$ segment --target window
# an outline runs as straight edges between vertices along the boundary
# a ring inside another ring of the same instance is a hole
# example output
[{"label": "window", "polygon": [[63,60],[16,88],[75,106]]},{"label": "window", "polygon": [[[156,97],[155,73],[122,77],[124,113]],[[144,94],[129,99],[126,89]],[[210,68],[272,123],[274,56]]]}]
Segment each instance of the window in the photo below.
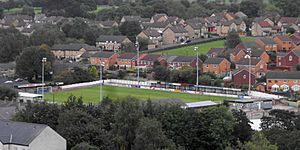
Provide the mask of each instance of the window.
[{"label": "window", "polygon": [[243,75],[243,78],[246,79],[246,75]]},{"label": "window", "polygon": [[283,79],[283,83],[286,83],[288,81],[284,80]]},{"label": "window", "polygon": [[275,80],[275,84],[276,83],[279,81]]},{"label": "window", "polygon": [[281,66],[281,62],[279,62],[278,65]]},{"label": "window", "polygon": [[273,81],[269,80],[267,81],[270,83]]},{"label": "window", "polygon": [[206,66],[208,69],[208,64]]},{"label": "window", "polygon": [[212,66],[215,68],[218,66],[216,65]]},{"label": "window", "polygon": [[294,80],[294,83],[298,83],[298,80]]},{"label": "window", "polygon": [[292,59],[292,56],[289,56],[289,61],[292,61],[293,57]]},{"label": "window", "polygon": [[263,65],[260,65],[261,70],[263,67]]},{"label": "window", "polygon": [[281,57],[277,58],[280,60],[281,60]]}]

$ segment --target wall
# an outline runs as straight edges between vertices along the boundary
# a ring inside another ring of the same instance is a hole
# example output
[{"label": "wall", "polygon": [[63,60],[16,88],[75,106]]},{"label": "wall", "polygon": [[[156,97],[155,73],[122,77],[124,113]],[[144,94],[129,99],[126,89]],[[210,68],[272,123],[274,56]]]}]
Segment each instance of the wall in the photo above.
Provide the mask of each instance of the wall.
[{"label": "wall", "polygon": [[57,133],[52,129],[49,127],[47,127],[30,143],[29,148],[31,150],[66,150],[66,140]]}]

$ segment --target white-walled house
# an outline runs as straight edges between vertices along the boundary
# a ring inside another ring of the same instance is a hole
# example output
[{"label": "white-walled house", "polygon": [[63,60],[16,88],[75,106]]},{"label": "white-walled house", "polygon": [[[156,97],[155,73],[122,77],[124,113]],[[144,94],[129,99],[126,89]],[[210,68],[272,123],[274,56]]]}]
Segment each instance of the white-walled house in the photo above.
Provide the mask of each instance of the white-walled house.
[{"label": "white-walled house", "polygon": [[41,124],[36,124],[20,122],[15,122],[4,120],[0,120],[0,150],[66,150],[66,140],[52,129],[49,126]]}]

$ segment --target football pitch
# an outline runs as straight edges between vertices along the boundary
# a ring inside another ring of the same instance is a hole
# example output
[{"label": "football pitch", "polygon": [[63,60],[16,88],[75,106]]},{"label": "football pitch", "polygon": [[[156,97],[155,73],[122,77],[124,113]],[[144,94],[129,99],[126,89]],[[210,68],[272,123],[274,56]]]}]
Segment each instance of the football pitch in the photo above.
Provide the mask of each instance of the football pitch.
[{"label": "football pitch", "polygon": [[[219,97],[215,96],[197,95],[185,93],[180,93],[163,91],[151,90],[144,89],[130,88],[121,87],[107,86],[103,86],[103,96],[107,96],[112,99],[114,100],[118,100],[128,96],[135,97],[141,100],[149,100],[172,99],[180,99],[185,102],[190,102],[205,101],[210,100],[218,102],[222,102],[223,100],[230,99],[234,99],[232,98]],[[93,104],[99,103],[100,99],[100,90],[99,86],[94,86],[96,87],[91,87],[64,91],[49,93],[45,95],[45,99],[49,101],[60,102],[65,102],[71,94],[75,96],[78,97],[82,96],[84,103],[95,103]]]}]

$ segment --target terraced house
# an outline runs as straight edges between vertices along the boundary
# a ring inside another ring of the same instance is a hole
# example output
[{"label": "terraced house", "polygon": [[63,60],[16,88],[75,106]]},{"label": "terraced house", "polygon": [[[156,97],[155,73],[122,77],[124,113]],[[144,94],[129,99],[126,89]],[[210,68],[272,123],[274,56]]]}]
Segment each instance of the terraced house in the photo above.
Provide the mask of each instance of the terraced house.
[{"label": "terraced house", "polygon": [[276,93],[277,92],[284,92],[295,91],[299,91],[300,89],[300,72],[298,71],[294,71],[296,72],[271,72],[267,73],[266,77],[267,85],[267,90],[270,92]]}]

